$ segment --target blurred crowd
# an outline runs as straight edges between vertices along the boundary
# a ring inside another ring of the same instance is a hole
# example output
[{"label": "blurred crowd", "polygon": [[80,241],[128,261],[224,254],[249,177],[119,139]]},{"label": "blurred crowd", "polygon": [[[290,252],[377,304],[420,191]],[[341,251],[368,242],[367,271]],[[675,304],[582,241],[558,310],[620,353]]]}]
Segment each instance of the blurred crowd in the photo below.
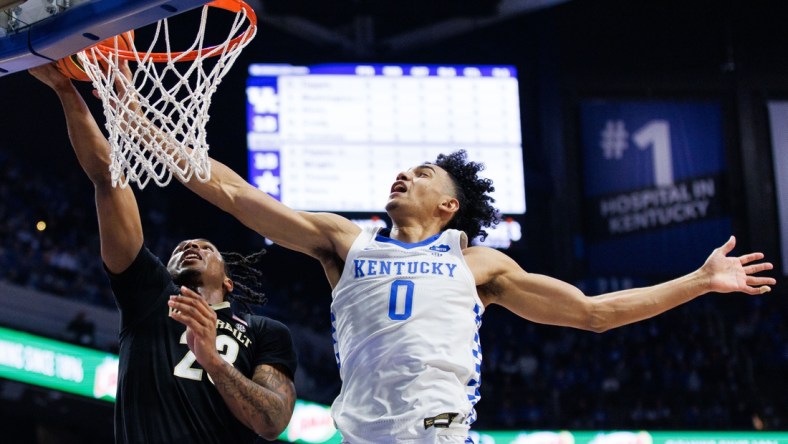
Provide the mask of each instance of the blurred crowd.
[{"label": "blurred crowd", "polygon": [[[599,334],[533,324],[495,307],[488,308],[482,325],[483,376],[477,429],[668,429],[771,430],[788,428],[788,377],[788,332],[785,303],[770,295],[759,297],[736,295],[709,295],[651,320]],[[57,178],[0,149],[0,280],[84,303],[115,308],[100,259],[92,189],[79,170],[61,171]],[[328,405],[339,391],[338,373],[331,348],[328,308],[331,294],[316,263],[297,276],[278,270],[307,259],[279,252],[282,256],[263,265],[270,278],[266,289],[270,303],[258,311],[283,321],[297,331],[300,366],[299,397]],[[166,211],[148,211],[142,206],[147,245],[162,258],[167,258],[181,234],[166,230]],[[78,325],[91,320],[78,319],[74,338],[84,338],[85,327]]]},{"label": "blurred crowd", "polygon": [[788,425],[788,402],[783,395],[788,387],[784,374],[788,366],[788,332],[785,315],[761,298],[709,295],[653,319],[600,334],[542,326],[517,321],[506,313],[487,313],[485,322],[496,327],[482,330],[485,365],[483,383],[492,403],[480,405],[480,415],[491,428],[564,428],[584,430],[603,429],[695,429],[746,430],[785,429]]}]

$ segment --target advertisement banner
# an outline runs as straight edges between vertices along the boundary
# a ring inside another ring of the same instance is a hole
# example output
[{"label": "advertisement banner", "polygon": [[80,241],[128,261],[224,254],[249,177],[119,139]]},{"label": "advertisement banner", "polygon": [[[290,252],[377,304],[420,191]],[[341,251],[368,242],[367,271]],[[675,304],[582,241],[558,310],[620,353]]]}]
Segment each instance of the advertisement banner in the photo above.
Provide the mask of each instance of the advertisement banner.
[{"label": "advertisement banner", "polygon": [[[118,357],[114,355],[0,327],[0,378],[41,386],[87,397],[114,402],[117,382]],[[475,444],[788,444],[788,432],[762,432],[752,431],[730,432],[706,431],[673,431],[667,432],[627,431],[495,431],[471,430],[470,436]],[[298,400],[289,425],[278,439],[285,442],[317,444],[341,444],[341,436],[334,426],[329,406]]]},{"label": "advertisement banner", "polygon": [[773,166],[775,177],[777,207],[779,219],[780,246],[782,261],[782,275],[788,275],[788,101],[769,101],[768,107],[772,146],[773,160]]},{"label": "advertisement banner", "polygon": [[589,270],[593,274],[659,275],[684,273],[700,266],[711,251],[726,241],[732,232],[726,194],[726,167],[720,105],[714,102],[674,102],[589,100],[581,103],[581,128],[583,161],[584,219],[587,237],[586,248]]},{"label": "advertisement banner", "polygon": [[114,355],[21,332],[0,327],[0,377],[97,399],[114,401],[116,396],[118,365],[118,357]]}]

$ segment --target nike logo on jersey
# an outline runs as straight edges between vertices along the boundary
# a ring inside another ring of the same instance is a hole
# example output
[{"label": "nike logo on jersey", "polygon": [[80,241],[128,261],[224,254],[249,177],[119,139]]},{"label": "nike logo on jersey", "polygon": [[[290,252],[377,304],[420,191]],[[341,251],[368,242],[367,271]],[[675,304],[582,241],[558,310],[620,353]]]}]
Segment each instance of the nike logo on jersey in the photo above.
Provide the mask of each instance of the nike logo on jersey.
[{"label": "nike logo on jersey", "polygon": [[443,275],[453,278],[457,264],[442,262],[409,261],[365,260],[361,259],[354,259],[354,278],[356,279],[368,276],[383,275],[416,275],[420,274]]}]

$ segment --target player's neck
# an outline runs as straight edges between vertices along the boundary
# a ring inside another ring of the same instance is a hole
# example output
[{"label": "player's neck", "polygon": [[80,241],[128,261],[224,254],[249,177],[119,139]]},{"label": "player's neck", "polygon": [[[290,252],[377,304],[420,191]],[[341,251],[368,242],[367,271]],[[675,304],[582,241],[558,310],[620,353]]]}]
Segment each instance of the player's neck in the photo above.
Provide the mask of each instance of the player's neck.
[{"label": "player's neck", "polygon": [[209,305],[213,305],[221,303],[225,301],[223,289],[216,289],[208,291],[207,289],[204,293],[201,293],[208,303]]},{"label": "player's neck", "polygon": [[404,243],[418,243],[441,231],[441,226],[436,224],[432,224],[423,226],[417,225],[407,226],[395,225],[391,228],[390,237]]},{"label": "player's neck", "polygon": [[224,301],[224,289],[220,287],[218,288],[214,288],[205,286],[201,284],[186,284],[186,286],[202,296],[210,305],[218,304]]}]

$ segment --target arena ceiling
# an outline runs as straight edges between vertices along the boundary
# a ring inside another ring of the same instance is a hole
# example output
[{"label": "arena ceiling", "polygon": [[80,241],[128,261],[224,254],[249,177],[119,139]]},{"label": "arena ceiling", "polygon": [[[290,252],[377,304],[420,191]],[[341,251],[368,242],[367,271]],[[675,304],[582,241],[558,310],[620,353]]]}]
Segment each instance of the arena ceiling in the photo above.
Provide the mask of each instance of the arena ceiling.
[{"label": "arena ceiling", "polygon": [[569,0],[401,0],[397,1],[369,0],[247,0],[258,11],[261,22],[317,44],[336,46],[351,54],[362,56],[367,55],[396,53],[480,29],[519,15],[562,3]]}]

